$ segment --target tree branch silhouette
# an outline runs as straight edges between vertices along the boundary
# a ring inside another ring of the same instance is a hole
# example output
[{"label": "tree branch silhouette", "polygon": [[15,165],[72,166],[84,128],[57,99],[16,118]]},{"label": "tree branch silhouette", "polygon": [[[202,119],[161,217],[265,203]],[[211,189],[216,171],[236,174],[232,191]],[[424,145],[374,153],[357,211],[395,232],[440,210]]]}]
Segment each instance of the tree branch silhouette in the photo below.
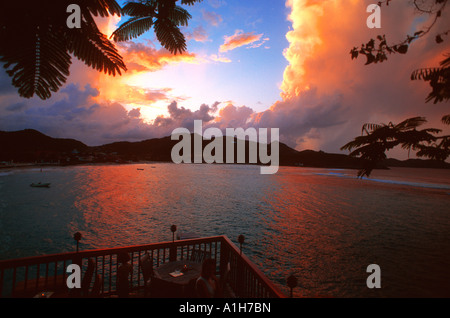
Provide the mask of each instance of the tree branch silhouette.
[{"label": "tree branch silhouette", "polygon": [[[426,1],[431,3],[429,9],[425,9],[420,6],[416,0],[413,2],[417,11],[422,14],[427,14],[433,17],[431,24],[415,32],[411,35],[408,34],[403,41],[393,44],[388,44],[386,37],[386,35],[379,35],[374,39],[370,39],[367,43],[363,44],[359,47],[352,48],[350,52],[352,59],[356,59],[361,55],[365,55],[367,59],[366,61],[366,65],[374,63],[380,63],[385,61],[388,59],[388,55],[397,53],[401,54],[405,54],[408,52],[409,46],[412,42],[428,35],[431,31],[442,14],[446,7],[448,0],[432,0]],[[444,42],[443,38],[449,34],[450,29],[436,34],[435,40],[437,44]],[[389,5],[390,0],[377,2],[380,6],[383,4]]]},{"label": "tree branch silhouette", "polygon": [[[367,123],[362,126],[362,135],[340,148],[350,151],[350,156],[358,157],[363,160],[363,167],[358,173],[358,177],[369,176],[373,170],[386,158],[386,151],[398,146],[407,150],[409,155],[411,150],[416,152],[416,156],[435,160],[444,161],[450,156],[450,136],[436,136],[443,131],[433,128],[417,130],[419,126],[425,123],[426,119],[422,117],[414,117],[406,120],[397,125],[391,124],[379,124]],[[377,42],[374,38],[359,47],[354,47],[350,52],[352,59],[356,59],[360,55],[365,55],[367,59],[366,64],[386,62],[388,54],[407,54],[410,43],[428,34],[442,15],[448,0],[437,0],[423,1],[421,5],[417,0],[413,0],[416,11],[422,13],[432,15],[433,19],[431,24],[423,29],[416,32],[412,35],[407,35],[405,40],[394,45],[388,45],[384,34],[377,36]],[[422,80],[430,84],[432,90],[426,98],[426,103],[431,101],[435,103],[448,101],[450,97],[450,54],[446,54],[439,67],[417,69],[411,75],[411,80]],[[450,29],[436,35],[435,41],[438,45],[443,42],[443,36],[448,35]],[[442,117],[443,124],[450,125],[450,115],[446,115]],[[378,2],[380,6],[384,4],[389,5],[390,0]],[[423,2],[428,2],[428,9],[422,6]]]},{"label": "tree branch silhouette", "polygon": [[[11,79],[12,85],[17,88],[20,96],[26,98],[37,96],[44,100],[49,98],[62,87],[68,78],[73,56],[94,69],[112,76],[119,75],[127,69],[122,57],[115,46],[97,27],[94,17],[107,17],[111,15],[122,16],[124,13],[133,17],[125,23],[113,34],[116,40],[127,40],[137,37],[153,26],[161,44],[173,53],[186,51],[186,42],[179,28],[180,25],[186,25],[191,15],[184,9],[174,4],[179,0],[149,0],[138,3],[129,2],[122,9],[115,0],[37,0],[26,2],[2,0],[0,5],[0,61]],[[78,4],[81,10],[81,28],[69,29],[66,23],[68,6],[74,3]],[[192,5],[203,0],[181,0],[181,4]],[[146,10],[140,10],[143,6]]]}]

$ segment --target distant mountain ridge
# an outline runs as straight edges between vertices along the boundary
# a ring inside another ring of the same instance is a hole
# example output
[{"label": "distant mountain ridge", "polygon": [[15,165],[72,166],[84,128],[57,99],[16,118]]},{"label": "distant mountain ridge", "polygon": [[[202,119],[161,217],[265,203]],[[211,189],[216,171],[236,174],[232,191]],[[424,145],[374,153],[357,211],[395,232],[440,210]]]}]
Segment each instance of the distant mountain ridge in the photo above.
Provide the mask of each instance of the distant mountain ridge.
[{"label": "distant mountain ridge", "polygon": [[22,157],[27,157],[29,154],[43,152],[41,151],[48,152],[59,153],[70,152],[74,149],[78,149],[81,151],[88,149],[88,146],[81,142],[74,139],[66,139],[50,137],[34,129],[23,130],[10,132],[0,131],[0,161],[7,161],[21,158]]},{"label": "distant mountain ridge", "polygon": [[[136,142],[121,141],[98,146],[89,146],[75,139],[54,138],[32,129],[10,132],[0,131],[0,162],[26,162],[64,164],[74,164],[86,162],[124,162],[155,161],[172,162],[171,153],[173,146],[180,141],[172,140],[170,136],[145,140]],[[280,166],[300,166],[311,167],[360,169],[363,162],[358,158],[354,158],[344,154],[336,154],[310,150],[297,151],[283,143],[279,143]],[[409,167],[450,168],[449,163],[430,160],[412,159],[403,161],[395,159],[388,159],[378,168],[395,167]],[[246,150],[246,162],[248,162],[248,152],[249,142],[245,140]],[[203,148],[209,141],[203,141]],[[225,155],[225,142],[223,142],[224,147],[223,151]]]}]

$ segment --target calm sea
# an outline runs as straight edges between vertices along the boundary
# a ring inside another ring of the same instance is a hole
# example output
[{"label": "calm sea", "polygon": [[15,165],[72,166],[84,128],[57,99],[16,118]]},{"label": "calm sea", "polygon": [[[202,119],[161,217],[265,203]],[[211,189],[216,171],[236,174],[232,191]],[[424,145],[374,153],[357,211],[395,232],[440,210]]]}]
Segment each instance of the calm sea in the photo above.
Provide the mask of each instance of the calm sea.
[{"label": "calm sea", "polygon": [[[182,165],[153,163],[149,164],[60,167],[33,168],[0,172],[0,259],[6,259],[75,250],[74,232],[82,232],[81,249],[92,249],[143,244],[171,240],[170,225],[176,224],[180,232],[193,232],[201,236],[226,235],[237,244],[237,235],[243,234],[246,238],[243,250],[266,275],[287,293],[285,281],[290,274],[295,274],[299,282],[294,296],[367,297],[450,297],[450,170],[397,168],[374,172],[370,180],[356,179],[356,170],[347,170],[282,167],[276,175],[261,175],[258,166],[234,165]],[[366,285],[368,264],[378,264],[381,269],[381,289],[369,289]],[[51,188],[33,188],[28,185],[33,182],[51,182]]]}]

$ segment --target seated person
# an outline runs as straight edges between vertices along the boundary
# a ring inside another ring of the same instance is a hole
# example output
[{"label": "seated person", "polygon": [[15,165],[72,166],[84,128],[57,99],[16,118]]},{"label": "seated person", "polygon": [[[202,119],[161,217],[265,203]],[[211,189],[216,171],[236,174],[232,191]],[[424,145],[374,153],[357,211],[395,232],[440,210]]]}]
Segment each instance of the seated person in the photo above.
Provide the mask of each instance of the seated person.
[{"label": "seated person", "polygon": [[220,297],[220,288],[219,281],[215,274],[216,268],[216,264],[215,260],[211,259],[206,259],[202,265],[202,271],[200,276],[196,282],[196,286],[197,296],[203,298],[207,298]]},{"label": "seated person", "polygon": [[118,262],[121,264],[118,269],[117,274],[117,292],[119,297],[121,297],[125,298],[129,297],[130,288],[129,281],[129,276],[132,270],[132,265],[129,263],[130,257],[127,253],[121,252],[123,253],[118,254]]}]

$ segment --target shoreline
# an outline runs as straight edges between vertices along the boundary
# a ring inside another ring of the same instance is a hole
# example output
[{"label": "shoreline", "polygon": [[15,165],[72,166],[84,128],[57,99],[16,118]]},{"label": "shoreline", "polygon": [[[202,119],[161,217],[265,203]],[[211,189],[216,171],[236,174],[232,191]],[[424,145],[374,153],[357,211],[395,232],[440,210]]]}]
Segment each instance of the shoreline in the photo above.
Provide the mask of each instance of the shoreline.
[{"label": "shoreline", "polygon": [[[149,164],[174,163],[170,161],[137,161],[135,162],[81,162],[70,164],[44,163],[19,163],[11,165],[0,165],[0,172],[16,170],[23,170],[50,167],[48,168],[63,167],[90,166],[115,166],[130,165]],[[358,170],[361,169],[357,167],[339,166],[319,166],[301,165],[303,166],[295,165],[281,165],[280,163],[279,167],[304,168],[330,169],[349,170]],[[375,168],[374,171],[390,170],[399,168],[414,169],[418,169],[449,170],[450,168],[443,167],[409,166],[399,166],[394,165],[377,168]],[[263,166],[259,164],[243,163],[235,164],[237,163],[212,163],[215,165],[252,165]],[[195,165],[211,165],[207,163],[198,163]]]},{"label": "shoreline", "polygon": [[52,167],[50,168],[59,167],[65,167],[88,166],[106,166],[121,165],[144,164],[155,164],[161,162],[148,162],[146,161],[144,162],[119,163],[108,162],[88,163],[90,162],[85,163],[67,164],[48,164],[42,163],[44,164],[30,163],[22,163],[11,165],[0,165],[0,171],[5,170],[16,170],[37,168]]}]

